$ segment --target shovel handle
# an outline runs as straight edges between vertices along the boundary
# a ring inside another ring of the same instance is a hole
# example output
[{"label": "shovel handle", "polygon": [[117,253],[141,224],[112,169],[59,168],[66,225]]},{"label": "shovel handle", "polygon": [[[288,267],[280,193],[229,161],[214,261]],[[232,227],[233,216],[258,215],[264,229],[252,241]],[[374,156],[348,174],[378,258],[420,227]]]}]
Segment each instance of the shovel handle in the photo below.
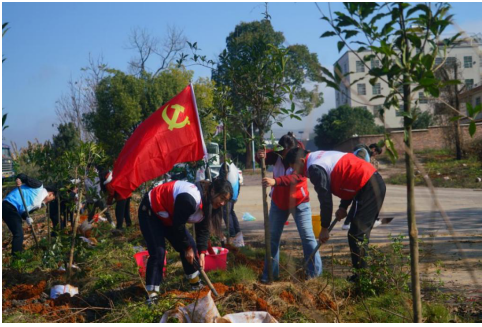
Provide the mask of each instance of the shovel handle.
[{"label": "shovel handle", "polygon": [[215,296],[215,297],[219,297],[219,295],[204,270],[199,264],[196,260],[194,260],[194,264],[195,266],[199,271],[202,277],[205,281],[208,286]]},{"label": "shovel handle", "polygon": [[[323,243],[318,243],[318,244],[314,250],[311,254],[307,261],[304,264],[304,268],[306,271],[307,266],[309,263],[313,258],[315,254],[319,249]],[[328,232],[331,232],[334,227],[338,221],[336,218],[335,219],[331,224],[328,229]]]},{"label": "shovel handle", "polygon": [[[20,186],[17,186],[18,189],[24,206],[27,216],[29,219],[29,215],[25,200],[23,194],[23,193]],[[35,233],[33,225],[30,225],[33,237],[36,244],[37,249],[39,246],[36,234]]]}]

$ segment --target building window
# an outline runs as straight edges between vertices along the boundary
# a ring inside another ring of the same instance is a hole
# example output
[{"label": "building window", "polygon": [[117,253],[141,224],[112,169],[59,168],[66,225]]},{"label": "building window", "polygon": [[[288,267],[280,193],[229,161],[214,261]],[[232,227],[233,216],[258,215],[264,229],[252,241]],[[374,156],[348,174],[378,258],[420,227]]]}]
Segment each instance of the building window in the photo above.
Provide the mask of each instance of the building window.
[{"label": "building window", "polygon": [[380,61],[377,59],[372,58],[371,61],[371,66],[372,70],[374,68],[379,68],[380,66]]},{"label": "building window", "polygon": [[361,61],[356,61],[356,71],[357,73],[361,72],[365,72],[365,67],[363,62]]},{"label": "building window", "polygon": [[373,86],[372,90],[372,94],[375,95],[380,95],[381,93],[381,84],[379,83],[375,83]]},{"label": "building window", "polygon": [[404,113],[404,104],[399,104],[399,108],[400,109],[396,110],[396,116],[399,117],[403,116],[402,113],[403,111]]},{"label": "building window", "polygon": [[428,102],[428,100],[425,95],[424,92],[419,92],[419,103],[422,104],[427,104]]},{"label": "building window", "polygon": [[453,66],[457,62],[455,57],[447,57],[445,63],[445,65],[449,65]]},{"label": "building window", "polygon": [[465,83],[467,90],[469,90],[473,88],[474,80],[472,79],[465,79]]},{"label": "building window", "polygon": [[375,105],[373,109],[373,114],[375,118],[379,118],[381,116],[380,114],[383,107],[382,105]]},{"label": "building window", "polygon": [[481,97],[477,97],[475,100],[475,106],[477,106],[481,104]]},{"label": "building window", "polygon": [[361,84],[357,84],[357,87],[358,95],[366,95],[366,87],[365,83],[359,83]]},{"label": "building window", "polygon": [[472,68],[472,56],[464,56],[464,68]]},{"label": "building window", "polygon": [[397,87],[397,92],[403,95],[403,85],[401,85]]},{"label": "building window", "polygon": [[443,58],[439,57],[438,56],[435,60],[435,65],[437,66],[441,64],[443,60]]}]

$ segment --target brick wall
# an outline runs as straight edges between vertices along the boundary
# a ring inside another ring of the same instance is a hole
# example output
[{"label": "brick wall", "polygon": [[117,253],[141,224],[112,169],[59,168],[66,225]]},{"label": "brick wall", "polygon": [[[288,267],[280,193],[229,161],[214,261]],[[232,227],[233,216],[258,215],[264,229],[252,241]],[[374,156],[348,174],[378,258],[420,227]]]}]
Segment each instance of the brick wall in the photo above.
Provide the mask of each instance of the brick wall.
[{"label": "brick wall", "polygon": [[[431,149],[441,149],[450,147],[449,132],[446,127],[431,127],[428,129],[412,131],[412,143],[415,151]],[[338,151],[347,152],[352,152],[354,147],[358,144],[362,143],[367,145],[378,142],[383,139],[383,135],[366,135],[362,136],[354,137],[338,144],[334,149]],[[399,154],[400,155],[404,153],[403,139],[404,133],[403,131],[395,131],[391,133],[391,137]],[[463,132],[463,139],[465,143],[470,142],[471,139],[468,130],[468,125],[461,125],[461,129]],[[482,138],[482,123],[477,123],[476,133],[473,138]]]}]

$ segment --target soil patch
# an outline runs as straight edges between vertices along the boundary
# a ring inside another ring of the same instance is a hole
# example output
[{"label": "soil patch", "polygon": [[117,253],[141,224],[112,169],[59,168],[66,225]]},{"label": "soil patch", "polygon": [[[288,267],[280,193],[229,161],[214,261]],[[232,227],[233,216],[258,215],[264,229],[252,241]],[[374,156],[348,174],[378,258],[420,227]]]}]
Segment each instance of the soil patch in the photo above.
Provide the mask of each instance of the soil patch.
[{"label": "soil patch", "polygon": [[246,266],[254,271],[259,274],[263,272],[264,266],[264,260],[260,260],[252,259],[248,258],[247,256],[240,252],[239,248],[235,247],[231,245],[225,245],[225,249],[226,248],[234,255],[236,264],[244,265]]}]

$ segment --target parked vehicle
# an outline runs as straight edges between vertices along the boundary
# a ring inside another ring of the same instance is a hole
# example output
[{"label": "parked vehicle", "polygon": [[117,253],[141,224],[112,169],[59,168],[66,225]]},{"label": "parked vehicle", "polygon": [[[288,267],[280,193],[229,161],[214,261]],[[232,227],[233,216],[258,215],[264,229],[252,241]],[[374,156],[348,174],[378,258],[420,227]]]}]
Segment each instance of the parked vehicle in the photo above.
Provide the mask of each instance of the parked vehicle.
[{"label": "parked vehicle", "polygon": [[13,167],[13,159],[11,155],[10,148],[9,146],[3,143],[2,144],[2,180],[6,178],[8,178],[14,176],[15,174]]}]

